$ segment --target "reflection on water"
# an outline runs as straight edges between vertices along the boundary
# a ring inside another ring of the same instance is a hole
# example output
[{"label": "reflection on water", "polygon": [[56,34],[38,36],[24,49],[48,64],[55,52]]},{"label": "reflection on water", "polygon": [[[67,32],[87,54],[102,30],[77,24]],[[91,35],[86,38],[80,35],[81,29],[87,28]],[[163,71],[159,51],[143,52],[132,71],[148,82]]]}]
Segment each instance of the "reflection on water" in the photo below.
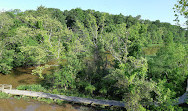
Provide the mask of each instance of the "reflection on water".
[{"label": "reflection on water", "polygon": [[19,100],[12,98],[8,99],[0,99],[0,111],[79,111],[77,110],[72,106],[68,104],[66,104],[62,106],[55,105],[51,105],[35,101],[28,101],[21,99]]},{"label": "reflection on water", "polygon": [[36,67],[31,67],[23,68],[25,67],[20,67],[18,68],[14,68],[16,69],[12,70],[10,74],[4,75],[0,73],[0,84],[10,84],[14,87],[12,88],[16,88],[19,85],[23,85],[34,84],[38,83],[40,81],[38,77],[34,75],[31,74],[32,70]]},{"label": "reflection on water", "polygon": [[[20,85],[23,85],[36,84],[40,82],[40,79],[36,76],[31,74],[33,69],[37,68],[34,66],[30,67],[18,67],[13,69],[10,74],[4,75],[0,73],[0,84],[10,84],[14,87],[12,88],[15,88]],[[42,73],[46,74],[50,74],[52,73],[51,71],[57,67],[51,67],[49,68],[43,71],[45,72]],[[53,60],[47,63],[49,65],[56,65],[59,63],[55,60]]]}]

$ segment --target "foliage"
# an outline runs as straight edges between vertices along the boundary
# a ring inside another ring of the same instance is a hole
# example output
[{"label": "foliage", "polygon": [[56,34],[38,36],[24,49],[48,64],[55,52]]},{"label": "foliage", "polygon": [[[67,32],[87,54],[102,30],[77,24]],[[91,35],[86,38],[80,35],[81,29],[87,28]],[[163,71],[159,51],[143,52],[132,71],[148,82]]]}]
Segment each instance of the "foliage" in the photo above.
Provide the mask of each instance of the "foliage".
[{"label": "foliage", "polygon": [[[177,110],[179,106],[173,106],[173,100],[184,93],[185,82],[188,75],[187,67],[188,47],[187,45],[188,41],[188,31],[181,27],[167,23],[162,23],[158,20],[154,21],[146,20],[142,20],[140,15],[135,17],[129,16],[125,16],[121,14],[117,15],[113,15],[92,10],[83,10],[79,8],[73,9],[69,11],[62,11],[58,9],[48,8],[41,6],[34,10],[29,10],[22,12],[19,10],[14,10],[6,12],[0,14],[0,72],[7,75],[13,68],[23,66],[36,66],[32,73],[42,79],[41,85],[19,86],[18,89],[38,91],[44,92],[48,91],[59,94],[78,95],[85,97],[103,98],[108,99],[113,99],[126,102],[126,110]],[[183,0],[180,0],[177,9],[186,16],[186,10],[179,9],[184,7]],[[47,65],[48,62],[53,60],[57,62],[57,68],[52,68],[53,64]],[[44,70],[48,68],[51,69],[52,74],[43,74]],[[149,50],[152,46],[157,46],[154,51]],[[149,56],[149,59],[143,58]],[[147,51],[147,54],[142,53]]]},{"label": "foliage", "polygon": [[[109,90],[111,94],[115,94],[117,96],[121,96],[118,98],[122,98],[124,102],[125,100],[126,106],[124,107],[128,110],[137,110],[141,108],[143,106],[149,106],[149,105],[152,100],[150,93],[155,90],[155,83],[146,79],[147,65],[147,64],[146,60],[140,60],[136,59],[133,57],[128,57],[128,61],[129,63],[124,64],[120,64],[119,68],[115,69],[110,75],[106,76],[106,79],[110,82],[112,83],[111,87]],[[115,89],[117,90],[114,90]]]},{"label": "foliage", "polygon": [[21,90],[29,90],[39,92],[46,92],[47,91],[43,86],[36,84],[32,84],[34,85],[21,85],[16,88],[16,89]]},{"label": "foliage", "polygon": [[5,74],[10,73],[11,68],[12,70],[13,65],[14,51],[15,50],[3,50],[1,55],[0,58],[0,69],[1,71],[0,72],[5,73]]},{"label": "foliage", "polygon": [[[188,14],[188,7],[187,9],[188,4],[188,0],[179,0],[176,2],[178,3],[174,5],[176,6],[172,9],[174,9],[176,13],[175,16],[177,16],[176,20],[179,21],[178,18],[178,14],[180,14],[180,15],[185,17],[187,20]],[[187,21],[186,20],[186,22],[187,22]],[[186,24],[187,26],[187,23]]]},{"label": "foliage", "polygon": [[49,65],[45,65],[43,66],[38,66],[36,69],[32,70],[32,74],[34,75],[38,75],[40,77],[38,78],[44,79],[43,75],[42,74],[44,69],[51,67]]},{"label": "foliage", "polygon": [[20,47],[20,50],[24,57],[24,60],[25,64],[32,65],[38,64],[42,64],[45,63],[46,52],[41,48],[36,46],[27,46],[25,47]]},{"label": "foliage", "polygon": [[186,87],[186,84],[183,83],[186,81],[188,75],[187,68],[187,53],[185,47],[182,45],[180,44],[170,43],[161,48],[157,54],[157,56],[150,60],[149,66],[150,66],[149,70],[152,75],[148,76],[151,77],[155,80],[158,80],[163,78],[168,80],[166,81],[168,81],[165,86],[168,88],[177,92],[177,94],[185,92],[183,91],[185,90],[180,87],[182,86]]}]

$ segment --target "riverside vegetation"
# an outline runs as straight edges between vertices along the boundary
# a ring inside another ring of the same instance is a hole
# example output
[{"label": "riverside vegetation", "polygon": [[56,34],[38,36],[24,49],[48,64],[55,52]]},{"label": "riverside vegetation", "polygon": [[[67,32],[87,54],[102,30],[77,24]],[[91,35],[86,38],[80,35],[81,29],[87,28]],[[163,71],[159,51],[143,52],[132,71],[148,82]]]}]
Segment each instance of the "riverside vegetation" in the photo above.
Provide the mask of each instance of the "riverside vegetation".
[{"label": "riverside vegetation", "polygon": [[[34,10],[27,10],[23,12],[17,9],[0,13],[0,72],[8,75],[13,68],[18,67],[34,66],[36,67],[31,73],[42,79],[39,85],[25,86],[19,86],[18,89],[48,92],[56,94],[74,95],[75,96],[96,98],[111,99],[125,102],[125,109],[130,110],[184,110],[177,105],[171,105],[174,99],[182,95],[185,91],[186,85],[186,81],[188,74],[188,44],[188,32],[185,28],[167,23],[162,23],[158,20],[154,21],[146,20],[142,20],[140,15],[135,17],[129,16],[125,16],[121,14],[117,15],[90,10],[83,10],[79,8],[73,9],[69,11],[63,11],[53,8],[46,8],[41,6]],[[56,65],[47,65],[46,63],[53,60],[57,62]],[[43,71],[50,68],[51,74],[43,74]],[[147,51],[152,47],[152,51]]]}]

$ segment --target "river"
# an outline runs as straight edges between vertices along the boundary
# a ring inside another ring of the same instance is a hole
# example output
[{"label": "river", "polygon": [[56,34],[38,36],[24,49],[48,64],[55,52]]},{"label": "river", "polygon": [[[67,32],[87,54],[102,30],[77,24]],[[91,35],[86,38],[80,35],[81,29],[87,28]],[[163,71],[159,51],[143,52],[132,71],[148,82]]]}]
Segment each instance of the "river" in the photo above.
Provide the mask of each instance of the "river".
[{"label": "river", "polygon": [[73,106],[69,104],[65,104],[61,106],[53,104],[49,105],[49,104],[36,101],[32,100],[15,99],[15,98],[11,97],[13,98],[5,99],[0,99],[0,111],[79,111],[83,109],[85,109],[79,106],[76,107],[75,105],[73,108]]}]

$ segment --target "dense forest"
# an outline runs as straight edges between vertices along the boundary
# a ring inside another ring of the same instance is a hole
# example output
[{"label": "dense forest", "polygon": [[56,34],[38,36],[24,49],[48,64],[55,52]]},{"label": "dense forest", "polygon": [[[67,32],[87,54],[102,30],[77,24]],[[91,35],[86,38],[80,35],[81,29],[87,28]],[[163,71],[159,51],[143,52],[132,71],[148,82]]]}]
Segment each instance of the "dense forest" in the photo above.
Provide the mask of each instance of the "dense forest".
[{"label": "dense forest", "polygon": [[[33,74],[38,75],[42,80],[41,87],[54,93],[59,94],[76,95],[80,96],[87,95],[93,98],[99,98],[116,100],[126,102],[126,110],[182,110],[178,105],[173,105],[174,99],[180,96],[185,92],[186,84],[186,80],[188,76],[188,32],[186,29],[176,25],[172,25],[169,23],[163,23],[158,20],[154,21],[146,20],[141,19],[140,15],[135,17],[129,16],[125,16],[121,14],[117,15],[91,10],[83,10],[79,8],[63,11],[53,8],[46,8],[41,6],[34,10],[27,10],[23,12],[17,9],[0,13],[0,72],[4,74],[9,74],[12,69],[16,67],[23,67],[36,66],[36,69],[33,70]],[[50,74],[43,74],[43,70],[50,68],[53,67]],[[51,61],[55,61],[57,65],[51,65],[45,64]]]}]

